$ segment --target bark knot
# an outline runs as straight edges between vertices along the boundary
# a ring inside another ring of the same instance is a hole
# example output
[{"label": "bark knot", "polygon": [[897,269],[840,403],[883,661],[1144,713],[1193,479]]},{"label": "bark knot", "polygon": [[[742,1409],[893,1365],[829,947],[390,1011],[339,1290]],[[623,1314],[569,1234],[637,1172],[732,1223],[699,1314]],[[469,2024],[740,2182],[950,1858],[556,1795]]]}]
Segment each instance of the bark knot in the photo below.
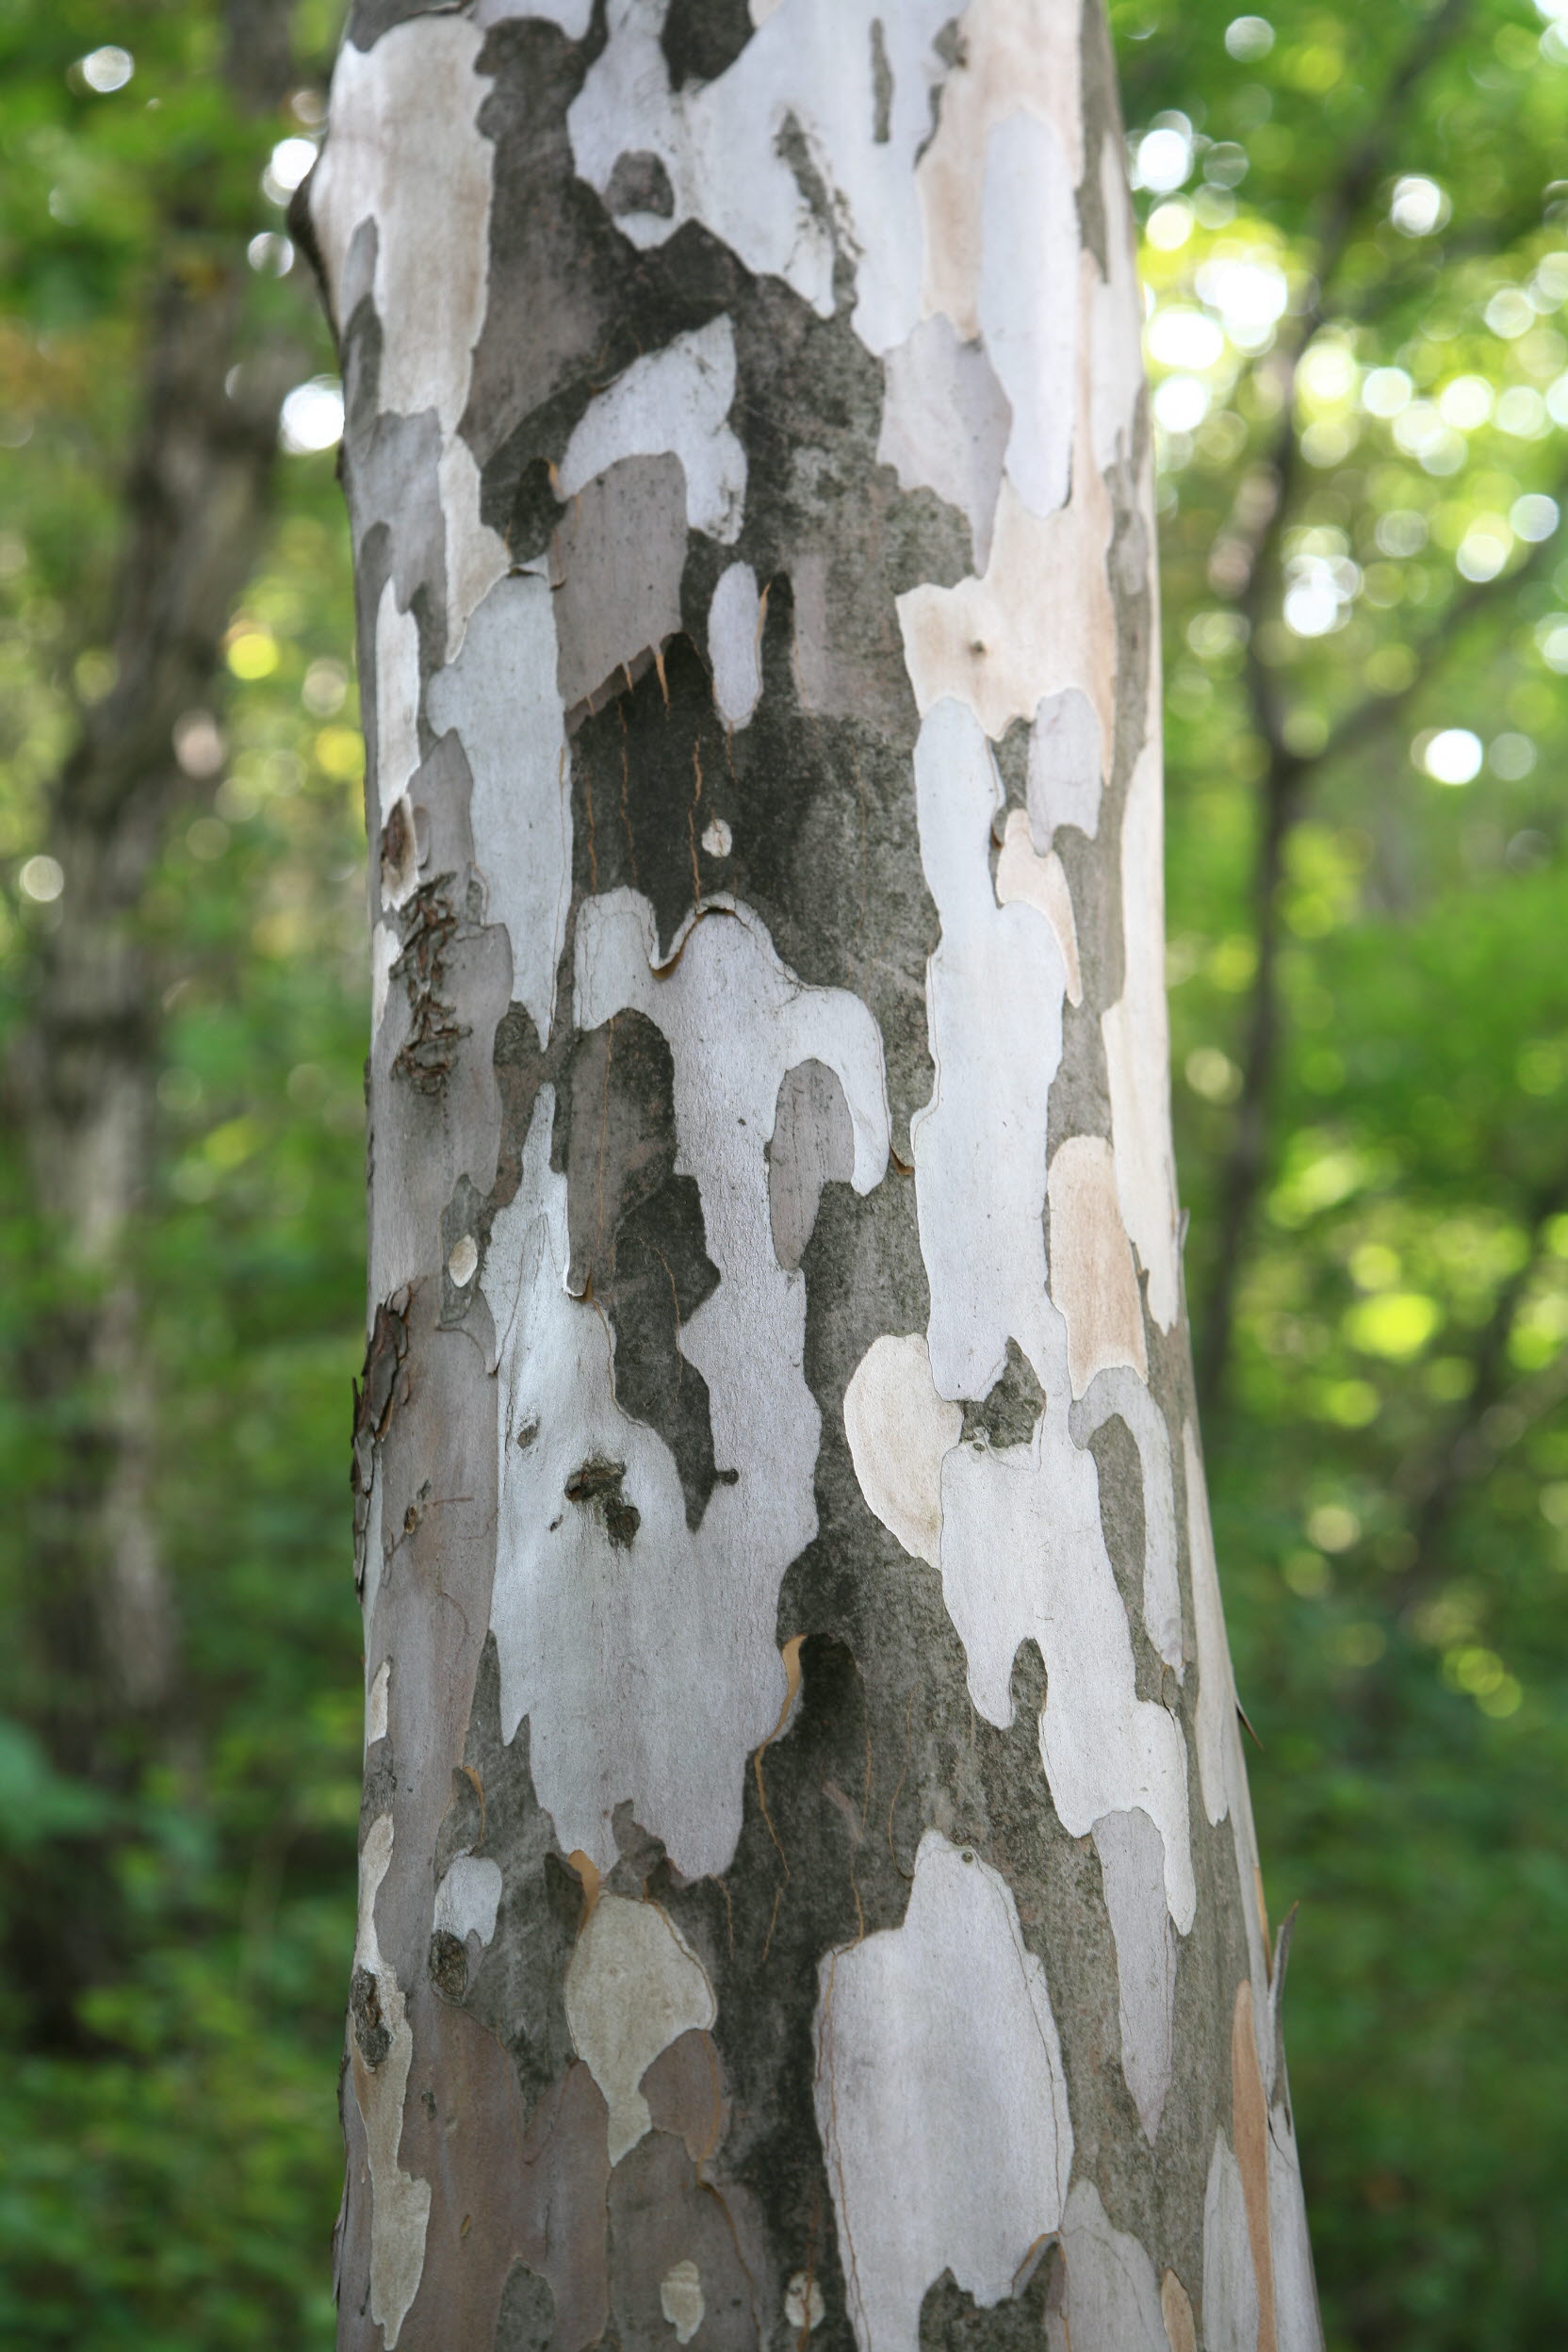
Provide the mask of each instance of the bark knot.
[{"label": "bark knot", "polygon": [[629,1548],[642,1521],[640,1511],[625,1497],[622,1488],[626,1465],[600,1456],[593,1456],[568,1476],[564,1491],[567,1499],[577,1504],[597,1508],[611,1544],[618,1548]]}]

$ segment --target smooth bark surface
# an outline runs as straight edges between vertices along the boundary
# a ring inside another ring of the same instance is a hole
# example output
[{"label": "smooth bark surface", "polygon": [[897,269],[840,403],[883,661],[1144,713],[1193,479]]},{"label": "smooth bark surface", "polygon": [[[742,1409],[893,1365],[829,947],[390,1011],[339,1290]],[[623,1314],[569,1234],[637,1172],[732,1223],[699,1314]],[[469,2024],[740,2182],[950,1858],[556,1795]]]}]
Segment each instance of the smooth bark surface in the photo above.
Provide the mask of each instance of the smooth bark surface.
[{"label": "smooth bark surface", "polygon": [[878,14],[862,0],[484,0],[469,14],[358,7],[307,204],[342,344],[369,759],[374,938],[369,1341],[354,1456],[368,1709],[360,1912],[348,2048],[340,2343],[354,2347],[834,2344],[878,2352],[1039,2342],[1078,2352],[1309,2352],[1319,2341],[1263,1906],[1193,1410],[1168,1124],[1153,536],[1132,234],[1104,24],[1071,0],[916,0]]}]

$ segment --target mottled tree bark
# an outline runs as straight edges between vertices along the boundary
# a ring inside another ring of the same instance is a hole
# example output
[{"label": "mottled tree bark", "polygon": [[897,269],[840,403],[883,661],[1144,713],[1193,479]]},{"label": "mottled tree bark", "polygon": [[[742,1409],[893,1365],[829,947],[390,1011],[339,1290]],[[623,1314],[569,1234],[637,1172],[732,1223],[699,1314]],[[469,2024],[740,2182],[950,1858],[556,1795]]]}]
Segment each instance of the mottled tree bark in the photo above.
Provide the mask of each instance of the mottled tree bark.
[{"label": "mottled tree bark", "polygon": [[427,13],[361,0],[308,202],[342,344],[370,773],[374,930],[370,1334],[354,1447],[368,1701],[360,1908],[348,2045],[340,2343],[347,2347],[840,2346],[880,2352],[1039,2342],[1078,2352],[1306,2351],[1319,2342],[1278,2016],[1193,1410],[1168,1124],[1153,537],[1132,235],[1105,26],[1076,0],[541,0]]},{"label": "mottled tree bark", "polygon": [[[181,715],[212,698],[224,629],[256,558],[266,522],[282,398],[302,359],[302,348],[247,349],[245,240],[226,217],[224,177],[211,159],[195,159],[172,181],[158,274],[150,291],[139,425],[126,477],[124,544],[103,634],[116,671],[109,693],[83,710],[77,738],[48,792],[43,846],[62,869],[63,890],[39,943],[27,1017],[12,1041],[6,1106],[25,1157],[35,1213],[56,1265],[50,1306],[28,1330],[24,1361],[30,1407],[44,1433],[46,1468],[32,1500],[29,1556],[42,1726],[56,1765],[102,1787],[122,1788],[172,1693],[176,1649],[174,1610],[151,1498],[155,1414],[132,1242],[152,1170],[161,979],[143,938],[142,899],[172,814],[193,792],[176,759],[173,733]],[[43,2038],[73,2038],[81,1987],[113,1970],[119,1905],[107,1857],[81,1839],[72,1845],[73,1900],[64,1903],[51,1883],[21,1898],[9,1933],[18,1975],[32,1994]],[[228,94],[243,115],[275,115],[289,89],[291,0],[229,0],[223,73]]]}]

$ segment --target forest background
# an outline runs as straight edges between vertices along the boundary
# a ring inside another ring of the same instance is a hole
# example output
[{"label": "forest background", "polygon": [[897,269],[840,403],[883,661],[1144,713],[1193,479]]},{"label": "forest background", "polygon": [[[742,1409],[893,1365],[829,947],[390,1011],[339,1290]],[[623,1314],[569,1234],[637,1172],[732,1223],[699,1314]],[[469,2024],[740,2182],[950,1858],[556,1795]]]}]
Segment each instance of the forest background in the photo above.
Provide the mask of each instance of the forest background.
[{"label": "forest background", "polygon": [[[1568,2039],[1560,2031],[1568,1959],[1568,0],[1277,6],[1266,20],[1202,0],[1113,0],[1145,274],[1163,531],[1173,1085],[1205,1439],[1271,1915],[1299,1903],[1287,2004],[1294,2086],[1331,2352],[1511,2352],[1559,2331],[1568,2301]],[[319,139],[337,13],[331,0],[271,8],[293,46],[246,87],[213,0],[14,0],[0,24],[0,1037],[9,1071],[0,1234],[0,2339],[80,2352],[218,2352],[332,2341],[329,2241],[341,2167],[335,2095],[352,1918],[360,1738],[358,1621],[350,1574],[350,1381],[363,1351],[363,1064],[368,995],[351,575],[332,449],[341,415],[330,343],[285,210]],[[171,304],[223,301],[226,398],[264,437],[253,486],[270,510],[256,565],[208,624],[213,667],[144,758],[160,836],[126,921],[148,1011],[135,1029],[155,1126],[134,1225],[95,1257],[39,1191],[37,1006],[71,910],[49,825],[73,747],[106,727],[151,580],[126,576],[127,497]],[[104,1378],[52,1382],[41,1336],[117,1282],[133,1298],[146,1565],[171,1633],[155,1690],[93,1685],[57,1627],[78,1470],[105,1411]]]}]

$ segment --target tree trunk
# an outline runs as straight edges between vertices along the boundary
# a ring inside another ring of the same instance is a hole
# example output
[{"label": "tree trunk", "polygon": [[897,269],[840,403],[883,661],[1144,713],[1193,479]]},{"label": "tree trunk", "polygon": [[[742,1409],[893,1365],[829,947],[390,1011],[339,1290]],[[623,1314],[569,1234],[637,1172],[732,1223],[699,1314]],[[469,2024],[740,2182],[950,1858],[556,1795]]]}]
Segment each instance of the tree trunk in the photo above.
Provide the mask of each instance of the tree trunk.
[{"label": "tree trunk", "polygon": [[308,202],[342,343],[369,759],[374,921],[369,1343],[353,1446],[368,1699],[360,1909],[348,2046],[340,2344],[348,2347],[927,2346],[1305,2352],[1319,2341],[1279,2022],[1193,1409],[1168,1123],[1152,470],[1129,211],[1105,25],[1073,0],[910,0],[877,16],[860,0],[487,0],[464,16],[360,1]]},{"label": "tree trunk", "polygon": [[[155,1417],[133,1238],[151,1176],[161,980],[143,939],[142,899],[172,814],[192,791],[176,757],[177,722],[213,696],[223,631],[257,555],[268,512],[281,400],[303,355],[276,342],[246,358],[246,245],[233,216],[233,170],[209,154],[174,175],[149,306],[139,431],[127,473],[125,543],[104,634],[116,672],[106,696],[83,710],[78,736],[48,792],[43,845],[63,881],[39,945],[27,1018],[13,1040],[6,1088],[51,1267],[47,1307],[27,1330],[24,1366],[29,1401],[47,1446],[31,1527],[41,1723],[56,1767],[104,1788],[124,1788],[143,1742],[165,1724],[175,1675],[176,1619],[151,1498]],[[74,2039],[79,1991],[114,1969],[120,1899],[107,1854],[82,1838],[71,1845],[69,1900],[56,1881],[61,1858],[47,1854],[36,1886],[25,1871],[8,1937],[42,2040]],[[229,0],[223,75],[227,99],[244,118],[275,116],[289,88],[291,0]],[[215,731],[202,713],[213,756],[194,761],[209,783],[220,760]]]}]

